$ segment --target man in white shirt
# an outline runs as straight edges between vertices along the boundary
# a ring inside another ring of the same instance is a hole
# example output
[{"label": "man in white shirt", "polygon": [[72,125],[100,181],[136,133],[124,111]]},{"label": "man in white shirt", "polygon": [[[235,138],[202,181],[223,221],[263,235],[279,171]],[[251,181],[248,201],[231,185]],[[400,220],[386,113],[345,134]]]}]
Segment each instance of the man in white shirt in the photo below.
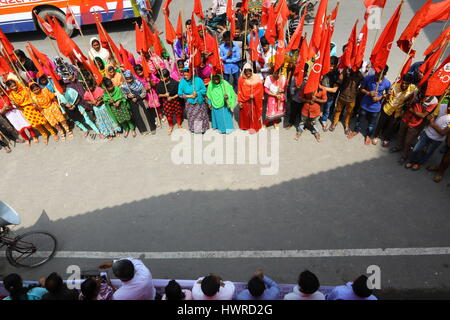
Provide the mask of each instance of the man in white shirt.
[{"label": "man in white shirt", "polygon": [[192,296],[194,300],[232,300],[235,291],[235,287],[233,283],[229,281],[224,281],[218,276],[213,274],[207,275],[209,276],[199,278],[194,285],[192,289]]},{"label": "man in white shirt", "polygon": [[298,284],[293,288],[293,292],[289,293],[284,296],[284,300],[325,300],[325,296],[319,291],[320,285],[319,281],[316,275],[309,271],[306,270],[301,273],[299,277]]},{"label": "man in white shirt", "polygon": [[119,289],[116,290],[113,296],[113,300],[155,300],[155,289],[153,283],[152,276],[149,270],[140,259],[126,258],[124,259],[116,260],[104,263],[98,267],[101,269],[106,269],[112,267],[114,275],[121,280],[122,284]]}]

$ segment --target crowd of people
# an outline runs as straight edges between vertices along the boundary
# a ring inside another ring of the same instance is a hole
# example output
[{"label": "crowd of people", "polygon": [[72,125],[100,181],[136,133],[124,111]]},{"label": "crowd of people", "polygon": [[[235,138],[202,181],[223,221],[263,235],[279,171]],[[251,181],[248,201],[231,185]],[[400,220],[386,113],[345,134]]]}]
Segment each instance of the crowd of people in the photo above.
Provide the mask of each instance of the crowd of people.
[{"label": "crowd of people", "polygon": [[[450,163],[449,133],[450,129],[449,96],[438,97],[426,95],[427,84],[417,87],[424,75],[420,68],[423,61],[414,63],[408,72],[393,83],[387,79],[389,67],[377,73],[366,60],[359,69],[343,67],[333,42],[330,48],[330,71],[322,77],[318,89],[311,93],[303,93],[312,61],[307,61],[304,67],[304,79],[300,85],[293,76],[299,56],[298,50],[287,51],[281,66],[276,67],[277,57],[276,46],[271,45],[265,37],[266,29],[260,26],[260,20],[251,18],[246,24],[239,9],[243,3],[237,3],[235,31],[233,35],[218,19],[211,30],[212,16],[205,25],[197,25],[190,19],[185,22],[185,32],[173,47],[173,57],[166,52],[160,56],[150,49],[136,58],[128,52],[128,69],[118,62],[111,50],[106,49],[98,38],[91,38],[89,54],[104,78],[99,86],[90,72],[79,63],[69,63],[59,56],[48,62],[60,78],[57,86],[54,79],[44,74],[37,77],[38,69],[30,58],[20,49],[16,50],[16,73],[3,74],[0,86],[0,145],[7,153],[11,152],[11,143],[39,143],[39,134],[48,143],[50,136],[56,141],[72,138],[74,127],[78,127],[86,137],[92,136],[110,140],[120,136],[152,135],[167,122],[167,134],[172,134],[176,123],[178,129],[183,129],[183,122],[187,119],[189,132],[202,134],[211,128],[225,135],[238,128],[254,133],[263,128],[295,127],[297,133],[292,137],[298,141],[305,130],[309,130],[319,143],[322,138],[320,132],[334,132],[342,119],[345,133],[350,140],[361,133],[367,146],[380,144],[393,152],[400,152],[399,163],[413,170],[419,170],[430,158],[437,149],[444,153],[441,163],[437,166],[429,164],[426,169],[436,172],[433,181],[440,182]],[[294,4],[289,6],[289,20],[286,30],[286,39],[293,37],[300,20],[299,6]],[[258,61],[251,61],[250,42],[259,37]],[[215,1],[213,11],[222,17],[226,9],[226,1]],[[191,47],[194,26],[202,44],[199,49]],[[223,67],[219,72],[212,67],[217,57]]]},{"label": "crowd of people", "polygon": [[111,269],[115,277],[121,281],[117,289],[107,276],[90,276],[82,281],[79,289],[69,288],[60,275],[54,272],[48,276],[39,280],[39,284],[25,287],[22,278],[16,273],[10,274],[3,278],[3,285],[9,294],[3,300],[170,300],[174,301],[187,300],[323,300],[377,300],[370,286],[366,275],[361,275],[353,281],[341,286],[336,286],[327,294],[320,292],[320,282],[317,276],[309,270],[305,270],[300,273],[297,283],[288,294],[283,294],[279,285],[265,274],[263,270],[258,269],[250,279],[244,289],[238,290],[233,282],[223,280],[218,274],[211,274],[198,278],[190,289],[184,288],[175,280],[170,280],[163,291],[159,292],[155,289],[151,272],[140,259],[126,258],[103,263],[99,266],[99,270]]}]

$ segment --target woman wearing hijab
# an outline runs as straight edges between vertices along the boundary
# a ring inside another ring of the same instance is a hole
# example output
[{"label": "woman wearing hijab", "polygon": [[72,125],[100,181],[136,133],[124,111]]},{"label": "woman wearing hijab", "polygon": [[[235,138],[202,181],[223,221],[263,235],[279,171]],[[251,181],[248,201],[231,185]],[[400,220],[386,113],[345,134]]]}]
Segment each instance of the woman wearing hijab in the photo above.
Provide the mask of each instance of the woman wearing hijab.
[{"label": "woman wearing hijab", "polygon": [[[150,108],[152,114],[155,114],[155,120],[158,116],[159,120],[162,116],[160,112],[160,103],[156,91],[156,87],[160,80],[153,74],[150,75],[150,77],[146,78],[143,69],[142,65],[138,64],[134,68],[136,74],[135,78],[141,82],[144,87],[146,91],[146,96],[144,100],[146,107]],[[159,125],[158,123],[158,127],[160,127]]]},{"label": "woman wearing hijab", "polygon": [[[22,111],[25,118],[30,125],[34,128],[38,130],[40,134],[45,138],[44,143],[48,144],[49,135],[47,131],[53,136],[56,136],[56,133],[52,127],[41,113],[38,107],[31,97],[31,92],[20,83],[12,79],[6,80],[6,84],[9,90],[9,96],[13,103]],[[36,144],[39,142],[37,138],[33,136],[33,140]]]},{"label": "woman wearing hijab", "polygon": [[[60,85],[64,91],[61,93],[57,93],[57,97],[60,105],[64,107],[63,113],[67,113],[69,117],[84,133],[84,137],[87,137],[89,133],[89,127],[98,134],[100,133],[98,129],[86,113],[84,107],[79,103],[80,97],[78,93],[75,89],[67,87],[63,81],[60,81]],[[73,136],[69,134],[69,138]]]},{"label": "woman wearing hijab", "polygon": [[240,77],[238,83],[238,103],[240,108],[239,125],[242,130],[250,130],[251,133],[257,132],[261,129],[262,105],[264,92],[263,81],[261,77],[253,73],[251,64],[247,63],[243,67],[243,72]]},{"label": "woman wearing hijab", "polygon": [[216,129],[223,134],[232,132],[234,130],[233,119],[233,111],[236,104],[237,97],[233,87],[226,81],[222,79],[220,75],[217,74],[212,77],[212,81],[208,84],[207,95],[210,107],[212,110],[212,128]]},{"label": "woman wearing hijab", "polygon": [[100,132],[101,139],[106,138],[110,141],[113,137],[118,135],[122,130],[119,125],[115,122],[113,118],[109,112],[103,100],[104,90],[96,85],[95,81],[89,79],[87,83],[89,90],[85,94],[84,98],[93,108],[96,118],[96,124]]},{"label": "woman wearing hijab", "polygon": [[103,83],[106,89],[103,95],[103,99],[105,104],[108,109],[114,116],[118,123],[124,131],[124,136],[126,139],[131,129],[133,136],[136,136],[135,129],[135,125],[132,121],[132,118],[130,110],[130,106],[120,87],[115,86],[110,79],[104,77]]},{"label": "woman wearing hijab", "polygon": [[156,128],[155,119],[156,115],[154,109],[146,107],[145,99],[147,95],[147,92],[143,85],[140,81],[136,79],[130,70],[125,70],[124,72],[125,82],[123,83],[121,88],[123,93],[127,98],[131,108],[132,119],[141,134],[146,135],[149,133],[155,134]]},{"label": "woman wearing hijab", "polygon": [[[73,134],[68,125],[61,111],[57,100],[55,95],[50,91],[46,88],[42,88],[36,83],[32,83],[30,86],[31,94],[32,98],[35,102],[39,109],[51,126],[55,127],[61,135],[61,138],[64,142],[66,133],[71,137]],[[58,135],[54,136],[55,141],[58,141],[59,139]]]},{"label": "woman wearing hijab", "polygon": [[[27,141],[29,146],[31,144],[30,139],[24,130],[28,130],[32,138],[35,134],[30,125],[23,116],[20,110],[14,108],[8,96],[1,90],[0,93],[0,129],[7,138],[18,143],[22,142],[17,136],[13,129],[15,129],[25,141]],[[6,146],[5,149],[8,153],[9,146]]]},{"label": "woman wearing hijab", "polygon": [[189,129],[193,133],[203,133],[207,131],[209,127],[209,121],[207,108],[205,105],[206,88],[203,81],[198,77],[193,77],[190,69],[186,67],[183,71],[184,77],[179,84],[178,91],[178,95],[186,101],[185,105]]},{"label": "woman wearing hijab", "polygon": [[280,69],[274,71],[273,66],[270,71],[270,75],[266,77],[264,85],[265,89],[265,93],[267,98],[266,107],[266,112],[265,116],[264,125],[267,126],[272,122],[276,130],[280,121],[285,112],[285,105],[286,95],[285,97],[286,83],[287,83],[286,78],[283,74],[280,74]]},{"label": "woman wearing hijab", "polygon": [[89,57],[93,60],[97,57],[101,58],[107,65],[110,61],[110,52],[106,49],[102,47],[100,42],[98,38],[97,37],[93,37],[90,39],[90,43],[91,47],[89,51]]},{"label": "woman wearing hijab", "polygon": [[156,89],[158,96],[162,102],[164,115],[166,116],[169,126],[167,133],[170,135],[173,130],[174,124],[173,122],[175,117],[178,127],[178,128],[182,128],[183,112],[183,101],[179,98],[178,93],[178,87],[179,85],[177,81],[170,77],[169,71],[165,68],[162,72],[162,81],[158,83]]}]

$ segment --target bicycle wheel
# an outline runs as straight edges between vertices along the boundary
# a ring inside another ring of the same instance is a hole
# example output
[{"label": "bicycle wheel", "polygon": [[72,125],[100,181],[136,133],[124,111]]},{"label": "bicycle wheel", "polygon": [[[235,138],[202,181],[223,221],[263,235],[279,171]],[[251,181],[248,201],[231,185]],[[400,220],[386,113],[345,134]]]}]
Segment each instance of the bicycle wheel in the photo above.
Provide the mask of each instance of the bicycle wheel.
[{"label": "bicycle wheel", "polygon": [[56,238],[50,233],[38,231],[33,231],[17,236],[12,244],[9,245],[6,250],[6,255],[9,262],[15,266],[33,268],[41,265],[50,260],[56,252],[57,242]]}]

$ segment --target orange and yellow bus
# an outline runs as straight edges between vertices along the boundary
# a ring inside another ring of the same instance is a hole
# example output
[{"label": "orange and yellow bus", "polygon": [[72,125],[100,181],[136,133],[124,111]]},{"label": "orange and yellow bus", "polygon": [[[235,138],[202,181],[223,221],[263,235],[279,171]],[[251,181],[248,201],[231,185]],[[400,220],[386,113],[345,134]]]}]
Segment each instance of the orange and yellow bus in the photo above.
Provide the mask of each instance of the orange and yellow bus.
[{"label": "orange and yellow bus", "polygon": [[[55,16],[70,35],[72,30],[66,26],[66,19],[65,15],[67,6],[69,5],[77,20],[80,25],[92,24],[95,21],[92,13],[95,12],[101,13],[103,22],[132,18],[140,16],[138,7],[135,0],[52,0],[0,0],[0,27],[4,33],[8,33],[28,31],[33,31],[40,28],[36,18],[32,11],[36,11],[38,15],[45,19],[45,15]],[[153,1],[149,0],[148,4],[153,6]]]}]

